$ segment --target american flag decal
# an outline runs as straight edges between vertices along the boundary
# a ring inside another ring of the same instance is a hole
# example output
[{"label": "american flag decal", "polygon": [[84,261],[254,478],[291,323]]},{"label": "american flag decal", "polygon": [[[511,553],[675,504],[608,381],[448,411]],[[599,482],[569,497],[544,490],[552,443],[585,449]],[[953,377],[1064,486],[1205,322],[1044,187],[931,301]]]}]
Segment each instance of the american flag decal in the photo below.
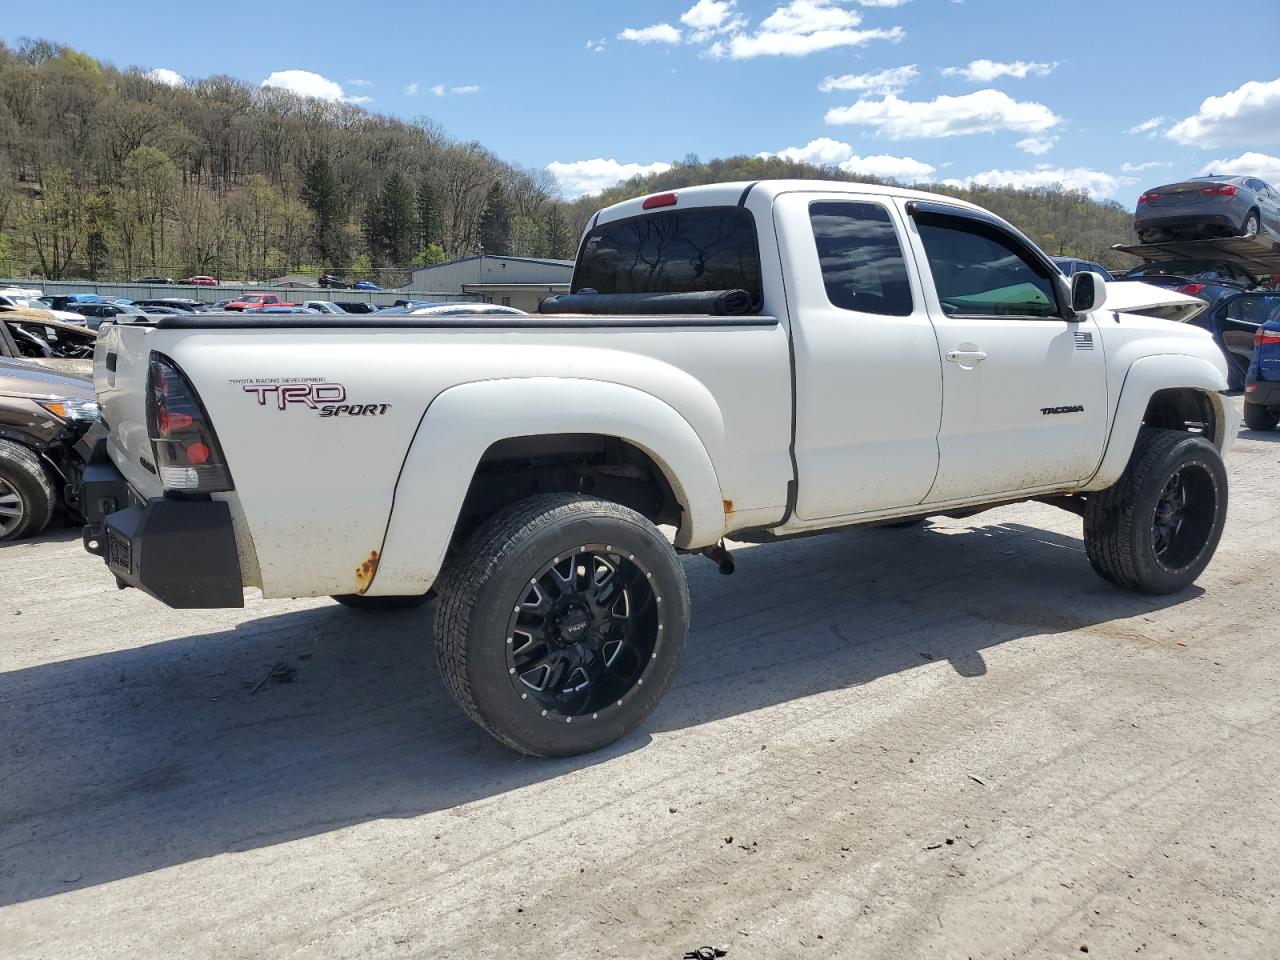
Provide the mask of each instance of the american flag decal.
[{"label": "american flag decal", "polygon": [[1077,350],[1094,350],[1093,336],[1091,332],[1077,332],[1074,334],[1075,344]]}]

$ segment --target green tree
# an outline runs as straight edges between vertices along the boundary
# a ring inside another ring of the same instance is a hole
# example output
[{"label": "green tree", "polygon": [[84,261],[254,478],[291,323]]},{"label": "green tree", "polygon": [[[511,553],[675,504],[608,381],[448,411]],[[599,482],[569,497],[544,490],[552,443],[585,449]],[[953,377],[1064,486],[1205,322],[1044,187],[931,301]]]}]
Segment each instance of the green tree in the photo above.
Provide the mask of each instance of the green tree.
[{"label": "green tree", "polygon": [[50,280],[62,279],[84,237],[81,192],[67,170],[55,167],[46,170],[39,199],[29,198],[23,204],[25,234],[35,252],[41,275]]},{"label": "green tree", "polygon": [[551,258],[558,259],[571,259],[573,255],[573,240],[566,221],[559,205],[553,204],[548,211],[545,222],[547,255]]},{"label": "green tree", "polygon": [[301,191],[301,200],[312,213],[313,225],[310,247],[323,264],[338,265],[344,264],[350,254],[345,227],[348,217],[346,203],[340,182],[327,156],[318,154],[307,167]]},{"label": "green tree", "polygon": [[424,178],[418,182],[416,194],[416,211],[419,230],[419,246],[421,250],[429,250],[433,245],[442,246],[443,223],[441,213],[441,202],[436,190],[428,180]]},{"label": "green tree", "polygon": [[370,257],[377,266],[405,266],[411,261],[417,249],[418,226],[416,221],[414,192],[400,173],[394,172],[365,213],[365,238]]},{"label": "green tree", "polygon": [[479,238],[482,250],[485,254],[496,255],[509,255],[511,251],[511,225],[512,215],[505,191],[500,183],[495,182],[490,188],[486,197],[484,212],[481,218],[479,229]]}]

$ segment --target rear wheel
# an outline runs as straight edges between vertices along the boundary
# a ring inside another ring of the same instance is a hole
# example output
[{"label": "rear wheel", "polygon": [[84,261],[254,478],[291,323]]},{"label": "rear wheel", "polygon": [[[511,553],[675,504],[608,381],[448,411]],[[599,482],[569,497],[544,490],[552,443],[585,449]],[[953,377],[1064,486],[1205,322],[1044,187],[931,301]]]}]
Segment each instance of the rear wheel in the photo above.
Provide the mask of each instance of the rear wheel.
[{"label": "rear wheel", "polygon": [[1218,450],[1205,438],[1175,430],[1142,428],[1125,472],[1114,486],[1087,498],[1084,522],[1086,551],[1092,566],[1103,578],[1132,591],[1157,595],[1177,592],[1192,583],[1204,570],[1217,547],[1225,521],[1227,506],[1227,477]]},{"label": "rear wheel", "polygon": [[18,444],[0,439],[0,542],[36,535],[47,526],[57,501],[57,493],[42,464],[35,454]]},{"label": "rear wheel", "polygon": [[1247,427],[1252,430],[1261,431],[1272,431],[1280,421],[1280,408],[1245,402],[1244,407],[1244,420]]},{"label": "rear wheel", "polygon": [[548,494],[520,501],[488,520],[456,554],[439,582],[435,630],[439,667],[452,696],[472,719],[506,746],[534,756],[571,756],[603,747],[632,731],[660,701],[675,675],[687,630],[688,598],[683,570],[669,541],[642,515],[617,504],[571,494]]}]

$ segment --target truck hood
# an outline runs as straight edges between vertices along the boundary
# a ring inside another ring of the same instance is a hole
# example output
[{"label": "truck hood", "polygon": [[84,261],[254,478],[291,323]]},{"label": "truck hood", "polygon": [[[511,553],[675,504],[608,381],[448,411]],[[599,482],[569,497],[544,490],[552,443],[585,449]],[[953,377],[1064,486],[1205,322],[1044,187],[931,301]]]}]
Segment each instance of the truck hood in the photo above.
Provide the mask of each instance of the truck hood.
[{"label": "truck hood", "polygon": [[5,359],[0,359],[0,396],[28,399],[94,399],[93,383],[88,378],[61,374],[36,363]]},{"label": "truck hood", "polygon": [[1122,313],[1136,314],[1185,323],[1194,319],[1208,308],[1208,304],[1201,299],[1166,288],[1138,281],[1115,281],[1106,284],[1106,297],[1104,309]]}]

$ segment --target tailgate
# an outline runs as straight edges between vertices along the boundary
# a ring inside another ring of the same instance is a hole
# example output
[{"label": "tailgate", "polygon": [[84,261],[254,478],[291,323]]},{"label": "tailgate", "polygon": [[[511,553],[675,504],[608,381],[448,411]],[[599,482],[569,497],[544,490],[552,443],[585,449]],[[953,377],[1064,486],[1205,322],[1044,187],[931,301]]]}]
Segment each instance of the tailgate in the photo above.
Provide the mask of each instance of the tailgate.
[{"label": "tailgate", "polygon": [[112,460],[134,489],[144,497],[161,496],[162,486],[153,469],[153,456],[146,421],[146,395],[150,342],[156,332],[154,327],[147,325],[109,323],[102,326],[95,351],[93,378],[103,420],[108,432],[108,450]]}]

